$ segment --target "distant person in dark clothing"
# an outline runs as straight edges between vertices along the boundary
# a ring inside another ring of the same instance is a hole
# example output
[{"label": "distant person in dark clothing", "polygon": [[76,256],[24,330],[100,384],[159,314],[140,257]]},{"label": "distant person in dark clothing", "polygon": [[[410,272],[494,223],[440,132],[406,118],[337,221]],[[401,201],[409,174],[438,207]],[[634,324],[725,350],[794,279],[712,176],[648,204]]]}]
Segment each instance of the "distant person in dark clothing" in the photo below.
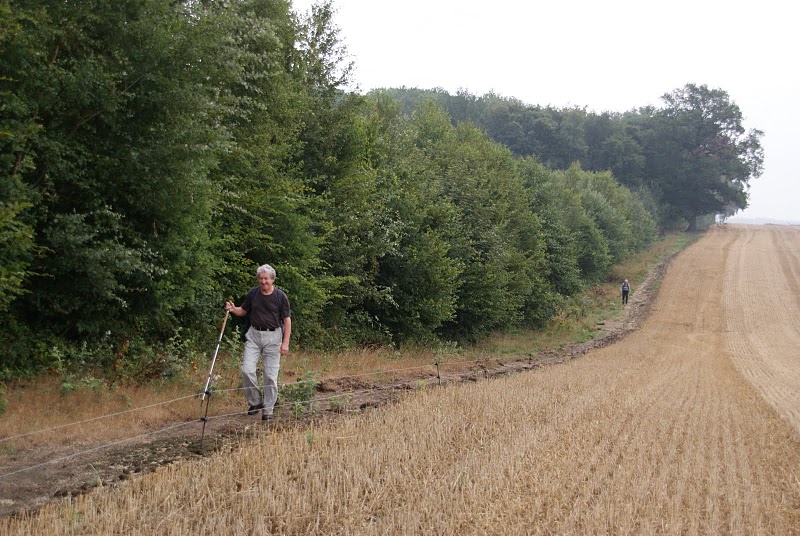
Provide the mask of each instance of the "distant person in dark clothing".
[{"label": "distant person in dark clothing", "polygon": [[621,286],[622,304],[624,305],[628,303],[628,299],[631,287],[627,279],[625,279],[622,284]]}]

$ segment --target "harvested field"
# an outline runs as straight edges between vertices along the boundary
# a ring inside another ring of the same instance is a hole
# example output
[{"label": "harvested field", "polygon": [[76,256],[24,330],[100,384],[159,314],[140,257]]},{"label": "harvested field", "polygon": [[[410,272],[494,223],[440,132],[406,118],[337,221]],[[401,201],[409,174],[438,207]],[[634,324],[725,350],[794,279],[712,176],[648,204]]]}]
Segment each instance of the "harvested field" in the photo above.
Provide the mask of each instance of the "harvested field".
[{"label": "harvested field", "polygon": [[777,411],[791,422],[800,431],[800,228],[774,227],[767,231],[762,228],[740,227],[736,231],[737,238],[731,245],[728,255],[725,277],[724,309],[727,348],[736,366],[757,388],[767,401],[774,405]]},{"label": "harvested field", "polygon": [[800,387],[800,264],[800,230],[791,228],[730,226],[712,231],[674,260],[650,316],[639,329],[618,342],[567,362],[511,376],[412,392],[403,402],[307,429],[267,432],[247,446],[206,459],[173,465],[113,490],[100,490],[0,522],[0,532],[104,534],[421,534],[800,534],[800,423],[797,416]]}]

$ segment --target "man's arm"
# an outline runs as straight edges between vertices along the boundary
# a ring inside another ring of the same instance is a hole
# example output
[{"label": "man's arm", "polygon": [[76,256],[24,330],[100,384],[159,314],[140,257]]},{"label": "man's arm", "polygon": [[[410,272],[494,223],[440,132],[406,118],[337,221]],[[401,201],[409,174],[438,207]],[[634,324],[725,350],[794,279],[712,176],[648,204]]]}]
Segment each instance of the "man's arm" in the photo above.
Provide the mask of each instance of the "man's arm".
[{"label": "man's arm", "polygon": [[292,324],[291,321],[291,317],[287,317],[284,319],[283,330],[283,337],[281,346],[280,351],[281,355],[285,355],[289,353],[289,344],[291,333],[291,328]]},{"label": "man's arm", "polygon": [[225,307],[226,310],[230,312],[239,317],[243,317],[247,315],[247,311],[241,307],[236,307],[232,301],[227,301]]}]

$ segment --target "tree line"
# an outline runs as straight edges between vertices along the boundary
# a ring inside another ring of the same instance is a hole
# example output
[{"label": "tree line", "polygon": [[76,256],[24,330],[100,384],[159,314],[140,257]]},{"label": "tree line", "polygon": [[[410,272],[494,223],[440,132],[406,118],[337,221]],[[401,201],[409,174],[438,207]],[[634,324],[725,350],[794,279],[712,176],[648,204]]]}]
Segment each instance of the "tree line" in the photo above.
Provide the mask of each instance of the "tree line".
[{"label": "tree line", "polygon": [[477,97],[461,90],[454,96],[440,89],[392,88],[388,92],[401,102],[407,112],[422,99],[433,99],[449,113],[455,122],[470,121],[519,157],[532,156],[553,169],[565,169],[577,161],[590,171],[610,170],[618,181],[641,195],[662,228],[695,227],[700,217],[718,214],[730,215],[747,206],[747,191],[750,180],[761,176],[764,156],[760,141],[763,131],[744,129],[742,112],[725,91],[695,84],[688,84],[663,96],[664,107],[647,106],[625,112],[590,112],[584,107],[558,108],[526,104],[514,98],[505,98],[492,93]]},{"label": "tree line", "polygon": [[295,343],[311,349],[378,344],[439,344],[445,341],[472,341],[492,331],[541,324],[582,288],[603,278],[610,265],[649,245],[661,227],[745,205],[747,180],[759,176],[762,159],[758,131],[744,132],[738,108],[723,91],[692,85],[665,96],[665,108],[599,115],[579,109],[542,108],[499,97],[401,89],[380,90],[363,95],[345,89],[352,69],[329,2],[319,4],[306,14],[296,14],[287,0],[136,0],[131,2],[16,0],[0,5],[0,295],[2,379],[68,367],[89,367],[128,376],[162,376],[183,365],[185,352],[212,339],[226,298],[240,299],[254,283],[254,269],[267,261],[277,269],[279,285],[291,296]]}]

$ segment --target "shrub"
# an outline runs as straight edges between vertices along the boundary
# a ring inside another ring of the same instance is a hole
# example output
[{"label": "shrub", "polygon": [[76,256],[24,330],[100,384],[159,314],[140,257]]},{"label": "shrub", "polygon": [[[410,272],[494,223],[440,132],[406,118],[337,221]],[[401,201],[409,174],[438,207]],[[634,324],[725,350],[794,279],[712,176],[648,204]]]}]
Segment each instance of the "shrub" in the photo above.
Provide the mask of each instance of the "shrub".
[{"label": "shrub", "polygon": [[305,374],[294,383],[282,386],[280,390],[280,398],[287,403],[292,405],[294,415],[298,416],[303,413],[304,409],[313,399],[320,381],[316,379],[314,372],[306,371]]}]

